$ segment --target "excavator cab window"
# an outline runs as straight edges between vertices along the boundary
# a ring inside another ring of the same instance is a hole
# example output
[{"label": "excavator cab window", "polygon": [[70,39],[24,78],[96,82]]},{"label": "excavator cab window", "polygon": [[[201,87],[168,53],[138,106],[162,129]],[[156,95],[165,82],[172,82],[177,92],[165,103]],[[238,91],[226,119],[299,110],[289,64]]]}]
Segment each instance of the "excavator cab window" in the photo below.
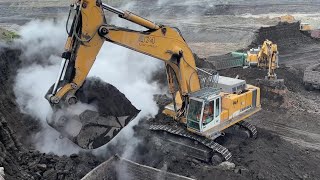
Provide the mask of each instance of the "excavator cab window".
[{"label": "excavator cab window", "polygon": [[210,102],[205,104],[203,113],[203,117],[202,119],[203,125],[205,125],[209,123],[213,120],[214,116],[214,101],[212,101]]},{"label": "excavator cab window", "polygon": [[208,124],[212,122],[214,120],[215,120],[217,124],[217,120],[219,120],[220,112],[220,103],[221,99],[219,98],[218,98],[206,103],[205,104],[203,112],[202,122],[204,127]]},{"label": "excavator cab window", "polygon": [[215,118],[218,118],[220,114],[220,98],[218,98],[217,100],[216,98],[215,109]]},{"label": "excavator cab window", "polygon": [[200,130],[200,123],[199,123],[201,119],[201,115],[202,111],[203,103],[202,101],[196,101],[198,100],[191,99],[189,105],[187,119],[188,128],[189,127],[193,129]]},{"label": "excavator cab window", "polygon": [[[203,99],[194,98],[190,99],[189,104],[189,106],[187,116],[187,122],[188,128],[189,128],[200,131],[200,133],[204,129],[212,127],[212,125],[216,125],[220,120],[221,106],[221,98],[217,97],[219,98],[212,99],[211,101],[207,101]],[[215,122],[212,124],[213,120]]]}]

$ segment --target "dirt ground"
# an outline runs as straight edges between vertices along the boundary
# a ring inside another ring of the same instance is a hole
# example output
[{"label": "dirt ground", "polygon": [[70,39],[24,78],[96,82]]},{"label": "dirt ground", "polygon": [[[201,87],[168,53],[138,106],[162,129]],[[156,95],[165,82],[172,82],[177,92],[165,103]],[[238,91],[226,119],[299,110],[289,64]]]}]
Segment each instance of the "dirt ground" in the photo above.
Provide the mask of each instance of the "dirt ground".
[{"label": "dirt ground", "polygon": [[[252,42],[248,47],[255,47],[263,42],[267,38],[278,44],[280,53],[280,68],[276,72],[279,78],[284,79],[287,90],[285,94],[276,94],[261,86],[262,90],[262,104],[263,110],[249,119],[254,124],[258,127],[259,135],[258,139],[254,140],[247,140],[236,138],[233,136],[227,136],[225,146],[229,148],[233,154],[233,158],[232,162],[236,163],[236,168],[244,169],[241,173],[229,172],[210,167],[208,169],[207,164],[197,163],[183,159],[178,161],[179,163],[185,161],[184,165],[180,165],[178,169],[174,162],[168,163],[168,169],[173,172],[187,176],[203,179],[215,177],[218,179],[290,179],[317,179],[320,177],[318,164],[320,160],[320,135],[318,130],[320,125],[319,114],[319,91],[310,92],[305,90],[302,81],[303,75],[303,71],[306,66],[318,61],[320,53],[317,51],[320,41],[311,38],[307,35],[300,32],[298,23],[289,24],[285,23],[278,24],[280,25],[259,29],[255,37]],[[267,75],[267,71],[254,68],[233,68],[219,72],[221,75],[233,77],[239,76],[240,79],[245,79],[248,83],[259,86],[257,79],[262,79]],[[198,67],[211,67],[209,62],[221,58],[217,56],[208,59],[206,63],[198,63]],[[306,48],[311,51],[310,56],[305,53]],[[170,159],[164,158],[164,162],[170,161]],[[161,169],[161,165],[155,166]],[[226,54],[220,57],[225,58]]]},{"label": "dirt ground", "polygon": [[[276,72],[279,78],[284,79],[288,91],[284,94],[275,94],[262,88],[262,102],[263,110],[249,119],[254,124],[258,127],[259,136],[256,140],[242,138],[229,135],[225,137],[225,146],[229,148],[233,155],[232,161],[237,167],[227,170],[185,156],[181,151],[170,151],[165,142],[154,138],[152,134],[147,130],[147,125],[150,120],[145,120],[135,127],[134,136],[141,140],[134,149],[134,156],[129,158],[136,162],[182,175],[198,179],[228,179],[232,180],[245,179],[306,179],[315,180],[320,178],[320,159],[319,106],[320,100],[319,91],[309,92],[304,89],[302,82],[302,74],[305,67],[319,60],[319,41],[312,39],[307,35],[299,32],[297,23],[293,24],[285,24],[259,29],[260,26],[273,25],[276,21],[268,19],[263,25],[261,18],[251,20],[233,15],[247,13],[252,6],[235,4],[231,1],[230,5],[216,6],[201,11],[204,5],[194,6],[190,11],[205,13],[203,25],[215,19],[216,25],[211,27],[207,26],[199,30],[199,25],[195,24],[197,19],[178,24],[193,48],[205,57],[222,54],[230,51],[255,47],[267,38],[278,44],[280,53],[280,68]],[[26,140],[35,133],[39,131],[40,124],[29,116],[20,112],[15,100],[12,88],[17,69],[21,62],[19,58],[21,51],[10,47],[0,46],[0,166],[5,166],[6,179],[79,179],[92,169],[115,153],[122,154],[126,146],[120,143],[109,146],[104,156],[96,156],[90,153],[83,153],[60,157],[52,154],[44,154],[34,149],[32,144]],[[235,68],[221,71],[221,75],[233,77],[238,76],[251,84],[258,85],[257,78],[264,78],[266,71],[253,68]],[[319,8],[319,4],[312,2],[303,6],[297,0],[297,3],[286,2],[273,5],[274,11],[279,12],[285,9],[296,13],[298,7],[304,12]],[[167,99],[163,96],[157,97],[160,108],[159,113],[154,120],[165,118],[160,112]],[[18,16],[13,17],[15,24],[34,18],[32,13],[24,19]],[[207,58],[208,62],[202,63],[202,67],[208,67],[218,56]],[[160,72],[154,76],[159,82],[163,82],[164,74]],[[257,12],[266,13],[264,4],[256,7]],[[174,8],[168,8],[167,14],[175,14]],[[8,17],[3,16],[0,20],[4,23],[8,23]],[[183,18],[176,21],[172,20],[171,24],[179,23],[185,21]],[[201,31],[198,38],[193,39],[195,31]],[[155,12],[164,13],[157,5]],[[208,52],[199,52],[208,45]],[[49,12],[54,13],[62,9],[56,8]],[[236,22],[235,26],[224,29],[229,25]],[[175,3],[175,7],[181,8],[181,4]],[[27,9],[19,8],[16,12]],[[7,7],[3,3],[0,8]],[[144,14],[149,13],[139,9]],[[159,21],[165,20],[159,17]],[[227,35],[231,37],[226,40]]]}]

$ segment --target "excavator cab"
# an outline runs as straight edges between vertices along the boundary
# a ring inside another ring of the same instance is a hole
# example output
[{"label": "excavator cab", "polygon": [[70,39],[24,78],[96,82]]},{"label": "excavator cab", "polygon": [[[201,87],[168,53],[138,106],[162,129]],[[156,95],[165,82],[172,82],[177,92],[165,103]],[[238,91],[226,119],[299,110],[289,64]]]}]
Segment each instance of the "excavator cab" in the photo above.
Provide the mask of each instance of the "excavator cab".
[{"label": "excavator cab", "polygon": [[247,54],[248,55],[246,61],[246,63],[250,66],[257,66],[258,64],[258,54],[260,50],[260,47],[256,48],[258,49],[253,48],[248,51]]},{"label": "excavator cab", "polygon": [[202,133],[206,131],[219,124],[220,123],[221,105],[221,97],[219,94],[220,91],[216,88],[206,88],[194,93],[190,96],[188,109],[187,114],[187,126],[190,131],[193,131],[198,133]]}]

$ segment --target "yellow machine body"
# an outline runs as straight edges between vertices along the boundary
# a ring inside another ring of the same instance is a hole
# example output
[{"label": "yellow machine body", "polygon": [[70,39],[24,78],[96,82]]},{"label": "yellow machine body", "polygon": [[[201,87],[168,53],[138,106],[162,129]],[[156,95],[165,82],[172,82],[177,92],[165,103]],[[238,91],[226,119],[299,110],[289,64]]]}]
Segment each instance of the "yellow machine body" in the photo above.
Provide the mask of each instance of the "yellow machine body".
[{"label": "yellow machine body", "polygon": [[247,64],[252,65],[250,64],[254,64],[257,65],[258,63],[258,51],[253,49],[247,52],[247,57],[246,61],[247,59]]},{"label": "yellow machine body", "polygon": [[310,24],[306,23],[300,23],[300,31],[309,31],[313,30],[313,28]]},{"label": "yellow machine body", "polygon": [[278,53],[279,55],[277,44],[275,44],[268,40],[265,40],[262,45],[262,46],[255,49],[254,48],[250,49],[247,53],[247,63],[249,66],[253,65],[262,68],[268,69],[268,73],[267,78],[270,79],[275,79],[277,78],[275,72],[275,71],[279,66],[279,62]]},{"label": "yellow machine body", "polygon": [[[208,97],[196,97],[198,98],[191,97],[189,102],[189,106],[192,106],[192,101],[198,103],[200,108],[197,111],[196,115],[191,116],[189,113],[192,113],[193,110],[189,107],[185,118],[181,119],[181,122],[187,125],[189,131],[208,138],[212,138],[217,132],[221,132],[231,126],[242,121],[261,110],[260,95],[260,88],[247,84],[245,91],[237,94],[231,93],[221,92],[217,89],[215,93],[213,88],[211,91],[214,92]],[[167,105],[163,112],[165,114],[174,118],[177,115],[173,108],[173,103]],[[212,103],[213,110],[210,114],[206,114],[205,108]]]},{"label": "yellow machine body", "polygon": [[[65,46],[65,50],[61,71],[52,91],[45,96],[53,107],[65,107],[74,104],[77,100],[76,93],[83,84],[102,46],[105,41],[119,45],[155,58],[163,61],[165,66],[168,82],[169,92],[172,96],[173,103],[168,105],[164,112],[167,115],[178,121],[185,123],[190,131],[194,132],[200,135],[208,137],[215,133],[219,132],[245,119],[260,110],[260,88],[248,85],[244,91],[235,93],[231,93],[221,92],[214,88],[201,88],[201,80],[199,74],[202,71],[209,79],[215,75],[206,72],[196,67],[195,59],[191,50],[181,34],[179,30],[168,26],[155,24],[153,22],[138,16],[128,11],[122,11],[114,8],[95,0],[79,0],[74,3],[77,10],[67,42]],[[106,9],[119,15],[119,17],[135,23],[149,29],[146,31],[136,31],[129,29],[106,24],[103,9]],[[208,118],[203,122],[204,113],[208,112],[207,103],[211,103],[212,119]],[[202,114],[194,114],[199,111]]]}]

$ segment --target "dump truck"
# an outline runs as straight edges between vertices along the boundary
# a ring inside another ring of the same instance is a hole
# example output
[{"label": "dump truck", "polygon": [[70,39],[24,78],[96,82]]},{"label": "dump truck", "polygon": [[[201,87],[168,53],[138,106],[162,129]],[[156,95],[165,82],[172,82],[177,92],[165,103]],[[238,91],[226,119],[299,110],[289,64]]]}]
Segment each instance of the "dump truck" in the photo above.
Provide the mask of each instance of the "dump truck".
[{"label": "dump truck", "polygon": [[266,39],[263,43],[262,45],[257,48],[253,48],[248,51],[247,52],[247,53],[236,52],[232,52],[231,55],[240,59],[245,63],[242,64],[249,66],[256,66],[263,69],[268,69],[268,73],[266,77],[266,79],[274,80],[278,78],[275,72],[276,69],[279,68],[279,62],[278,54],[279,54],[278,50],[277,45]]},{"label": "dump truck", "polygon": [[101,164],[84,176],[81,180],[108,180],[121,179],[144,180],[153,180],[157,179],[170,180],[194,180],[194,179],[165,171],[148,166],[143,165],[121,157],[117,155],[115,155],[109,159]]},{"label": "dump truck", "polygon": [[320,63],[318,63],[307,67],[305,71],[304,70],[304,75],[303,79],[304,85],[306,90],[311,91],[315,89],[320,89]]}]

